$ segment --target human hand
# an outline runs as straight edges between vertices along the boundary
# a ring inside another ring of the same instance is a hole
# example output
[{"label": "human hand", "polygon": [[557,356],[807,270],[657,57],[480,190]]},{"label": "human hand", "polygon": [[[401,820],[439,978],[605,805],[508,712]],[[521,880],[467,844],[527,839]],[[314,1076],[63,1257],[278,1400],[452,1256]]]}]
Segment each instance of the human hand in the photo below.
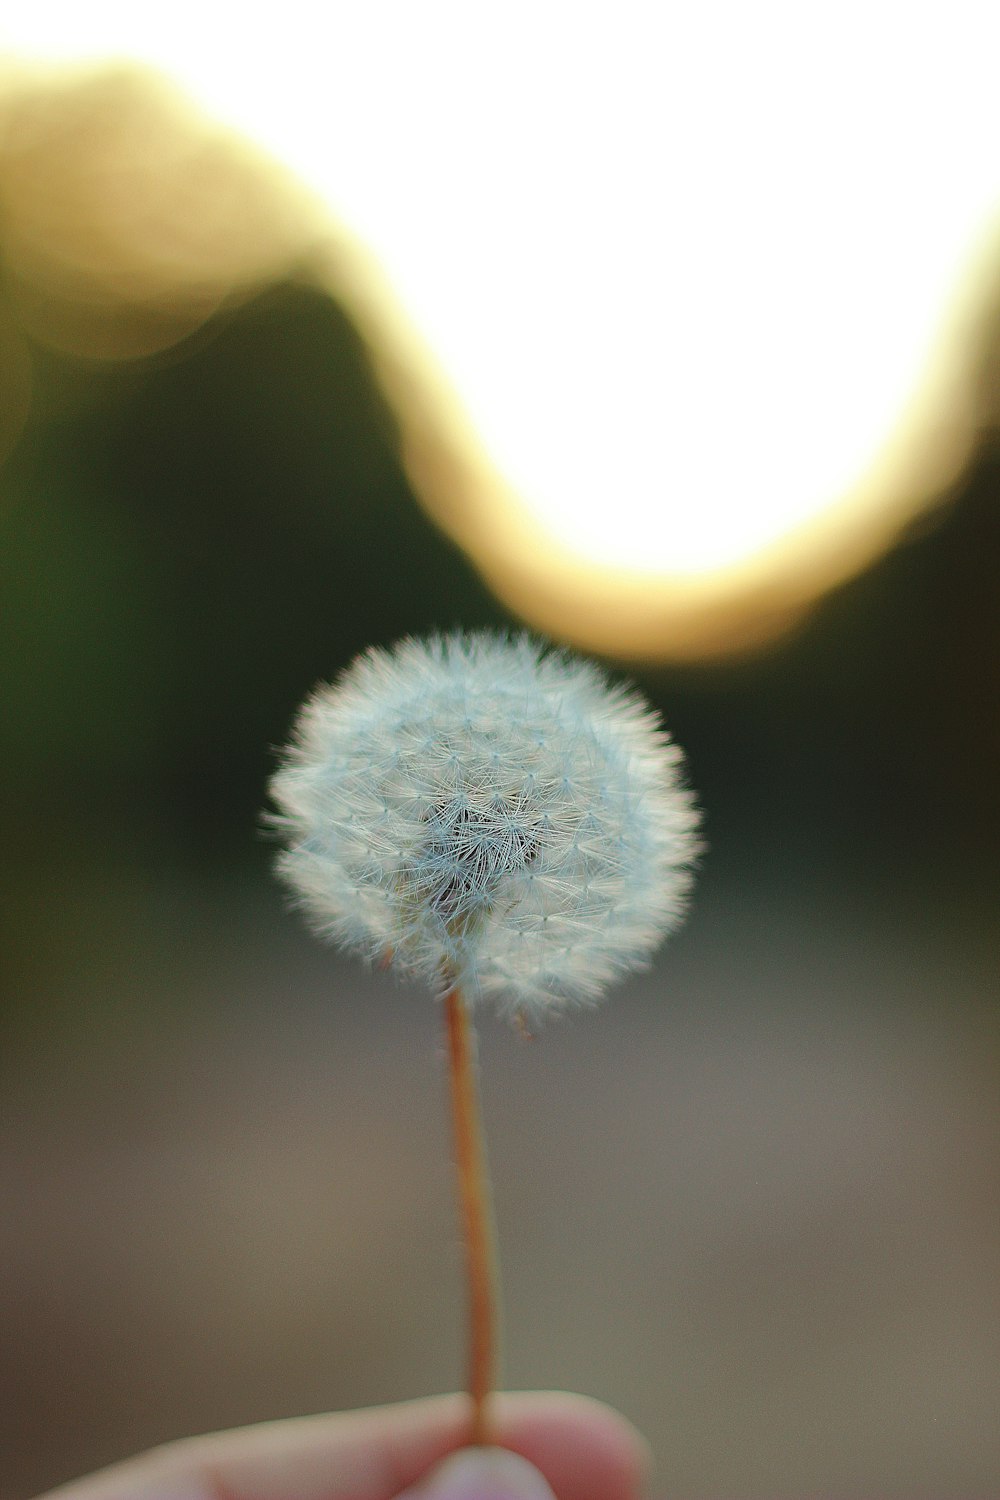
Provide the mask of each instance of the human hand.
[{"label": "human hand", "polygon": [[451,1396],[368,1410],[295,1419],[178,1441],[50,1492],[40,1500],[554,1500],[639,1500],[648,1463],[644,1442],[621,1416],[587,1398],[557,1392],[497,1396],[494,1411],[498,1448],[461,1448],[468,1423],[467,1399]]}]

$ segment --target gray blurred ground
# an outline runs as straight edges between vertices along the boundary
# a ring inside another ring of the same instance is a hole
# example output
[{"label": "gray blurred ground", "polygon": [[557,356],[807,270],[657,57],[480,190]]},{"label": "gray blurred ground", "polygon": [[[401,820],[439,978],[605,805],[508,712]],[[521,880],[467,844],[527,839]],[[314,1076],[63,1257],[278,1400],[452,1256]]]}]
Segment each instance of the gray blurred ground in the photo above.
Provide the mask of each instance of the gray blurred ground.
[{"label": "gray blurred ground", "polygon": [[[828,892],[714,887],[653,972],[626,985],[600,1010],[547,1026],[532,1043],[483,1020],[483,1081],[506,1285],[506,1383],[583,1390],[620,1406],[653,1441],[659,1491],[672,1496],[986,1497],[1000,1492],[996,1436],[1000,1318],[996,1152],[998,1116],[992,941],[976,911],[944,907],[934,928],[832,880]],[[12,1500],[171,1436],[274,1416],[387,1401],[453,1388],[462,1380],[462,1310],[440,1041],[434,1004],[321,950],[282,912],[276,890],[176,890],[167,885],[134,891],[135,951],[80,949],[86,970],[63,983],[102,988],[92,1028],[79,1012],[58,1038],[28,1037],[7,1061],[2,1154],[2,1500]]]}]

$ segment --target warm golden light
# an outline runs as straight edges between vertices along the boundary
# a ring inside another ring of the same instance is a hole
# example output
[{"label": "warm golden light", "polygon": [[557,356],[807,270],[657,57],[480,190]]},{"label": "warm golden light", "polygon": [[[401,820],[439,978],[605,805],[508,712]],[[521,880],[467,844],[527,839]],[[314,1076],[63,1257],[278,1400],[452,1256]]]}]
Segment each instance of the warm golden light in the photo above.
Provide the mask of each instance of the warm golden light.
[{"label": "warm golden light", "polygon": [[297,172],[371,253],[380,271],[352,276],[356,303],[403,417],[409,463],[425,500],[507,599],[537,625],[605,649],[651,655],[734,649],[781,629],[818,591],[862,565],[958,471],[971,443],[965,315],[979,293],[969,270],[1000,199],[992,99],[999,24],[988,7],[849,3],[824,16],[798,4],[615,8],[371,4],[321,9],[296,3],[257,14],[207,6],[36,3],[0,31],[10,50],[76,59],[126,54],[160,65],[220,120],[245,132]]},{"label": "warm golden light", "polygon": [[302,255],[304,244],[321,239],[318,209],[286,177],[230,133],[207,124],[173,85],[132,68],[71,78],[9,72],[0,95],[0,204],[6,289],[22,327],[36,340],[72,354],[101,359],[129,359],[159,352],[189,335],[222,307],[287,272]]}]

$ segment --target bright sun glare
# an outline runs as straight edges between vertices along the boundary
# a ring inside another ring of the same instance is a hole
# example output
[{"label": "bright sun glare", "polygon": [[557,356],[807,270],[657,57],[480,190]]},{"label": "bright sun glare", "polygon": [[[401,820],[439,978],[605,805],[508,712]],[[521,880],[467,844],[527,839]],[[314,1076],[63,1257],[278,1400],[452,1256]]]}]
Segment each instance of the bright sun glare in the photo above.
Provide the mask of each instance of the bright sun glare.
[{"label": "bright sun glare", "polygon": [[924,411],[953,402],[961,382],[947,336],[963,277],[992,220],[1000,187],[993,103],[998,25],[987,6],[848,3],[822,13],[801,4],[609,7],[377,3],[323,8],[293,0],[278,11],[36,0],[0,31],[9,51],[66,58],[135,57],[164,68],[216,116],[250,135],[312,185],[373,254],[540,546],[582,563],[683,582],[750,566],[817,520],[827,533],[856,508],[885,449]]}]

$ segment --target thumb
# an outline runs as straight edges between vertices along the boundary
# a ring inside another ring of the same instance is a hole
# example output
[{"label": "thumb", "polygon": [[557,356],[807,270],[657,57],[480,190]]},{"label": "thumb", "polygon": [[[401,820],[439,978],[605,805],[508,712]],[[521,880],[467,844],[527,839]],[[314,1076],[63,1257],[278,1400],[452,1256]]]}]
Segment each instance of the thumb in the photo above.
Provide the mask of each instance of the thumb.
[{"label": "thumb", "polygon": [[541,1473],[524,1459],[506,1449],[481,1447],[462,1449],[436,1467],[415,1486],[402,1493],[396,1500],[555,1500],[554,1493]]}]

